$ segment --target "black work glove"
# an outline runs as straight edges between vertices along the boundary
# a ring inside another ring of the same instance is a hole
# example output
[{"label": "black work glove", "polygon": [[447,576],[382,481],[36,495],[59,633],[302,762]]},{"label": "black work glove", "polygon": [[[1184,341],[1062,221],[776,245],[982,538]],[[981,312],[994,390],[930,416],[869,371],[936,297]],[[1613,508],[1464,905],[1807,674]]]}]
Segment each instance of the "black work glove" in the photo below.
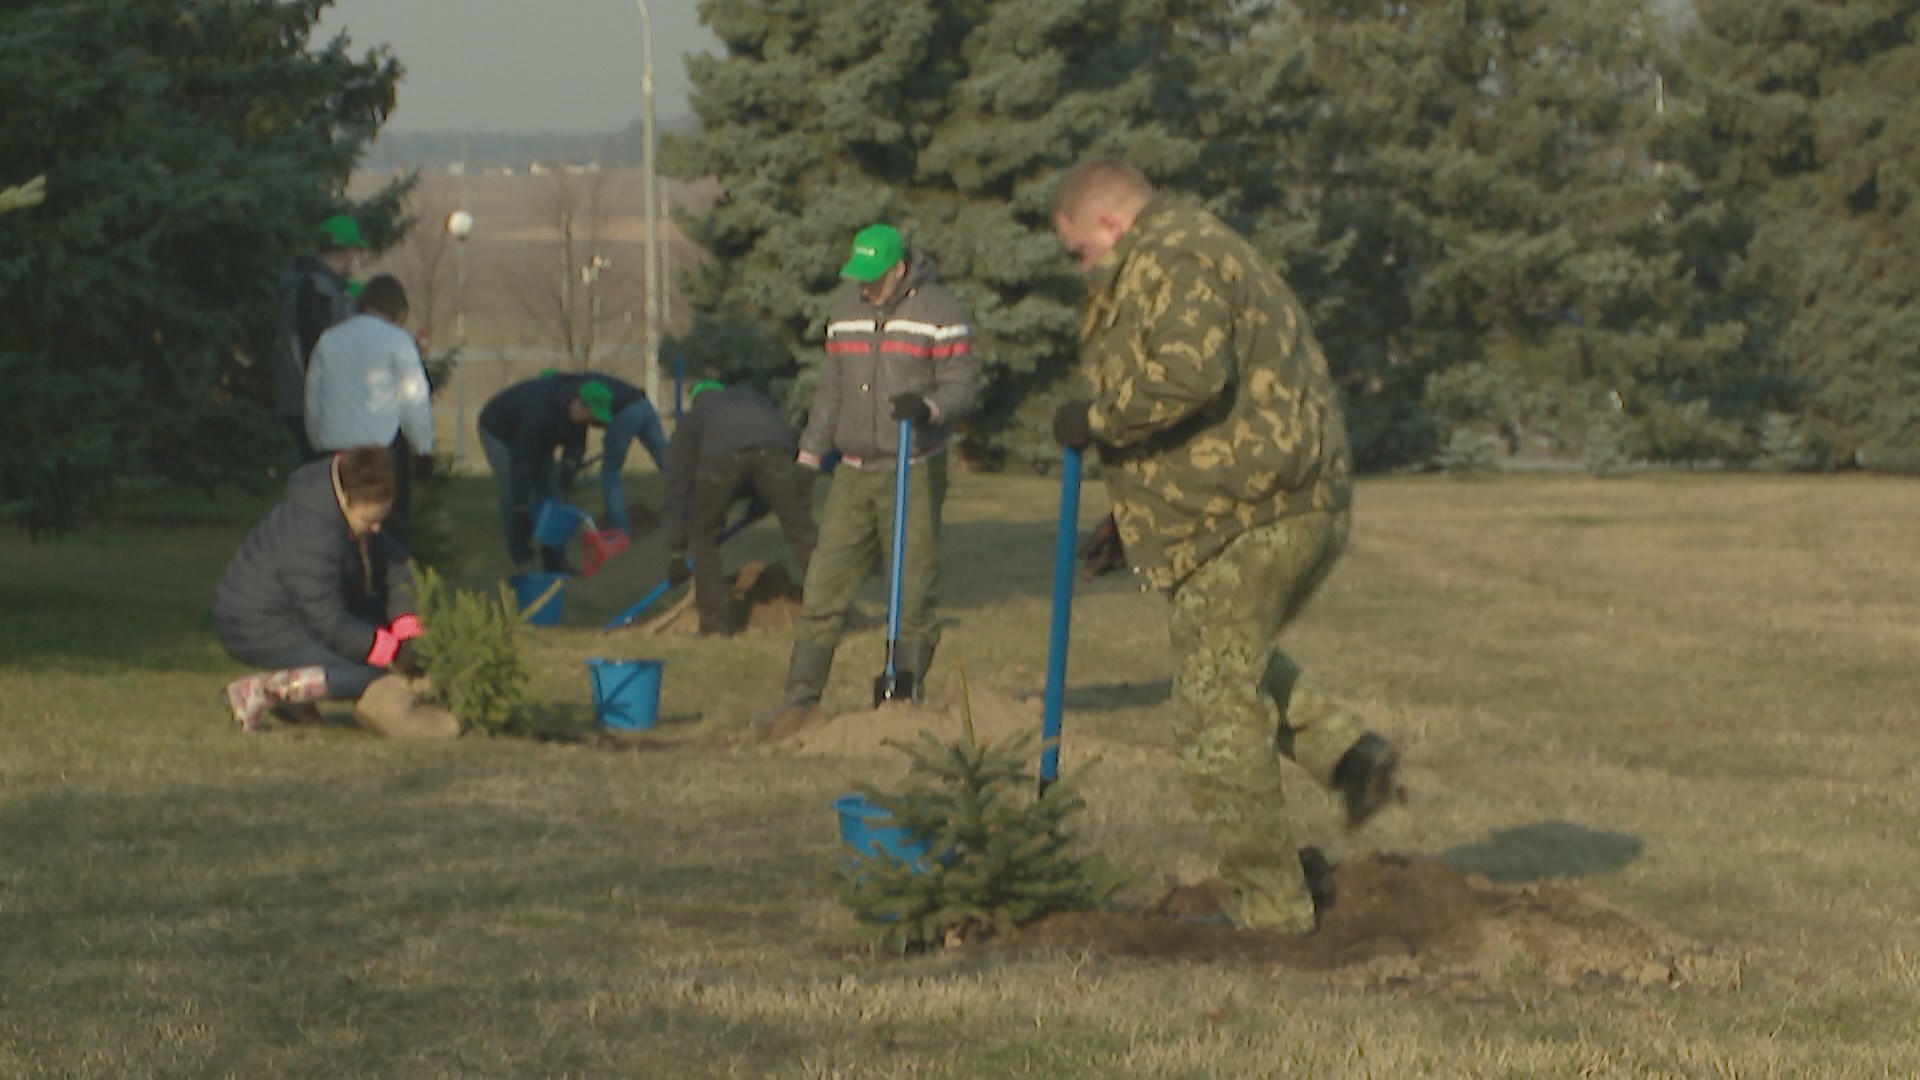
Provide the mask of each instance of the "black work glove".
[{"label": "black work glove", "polygon": [[683,552],[670,552],[668,558],[669,563],[667,574],[669,583],[674,586],[682,584],[692,577],[692,567]]},{"label": "black work glove", "polygon": [[563,458],[560,462],[558,468],[557,481],[559,492],[563,495],[570,493],[584,464],[580,461],[570,458]]},{"label": "black work glove", "polygon": [[1082,561],[1080,575],[1083,580],[1090,581],[1106,573],[1122,569],[1127,565],[1115,518],[1110,513],[1093,531],[1088,540],[1079,547],[1077,554]]},{"label": "black work glove", "polygon": [[931,405],[924,397],[916,393],[902,393],[890,399],[891,413],[892,419],[896,422],[907,420],[918,426],[924,426],[931,421]]},{"label": "black work glove", "polygon": [[1089,413],[1092,402],[1081,400],[1064,402],[1056,411],[1053,420],[1053,434],[1057,442],[1064,447],[1085,447],[1091,440]]}]

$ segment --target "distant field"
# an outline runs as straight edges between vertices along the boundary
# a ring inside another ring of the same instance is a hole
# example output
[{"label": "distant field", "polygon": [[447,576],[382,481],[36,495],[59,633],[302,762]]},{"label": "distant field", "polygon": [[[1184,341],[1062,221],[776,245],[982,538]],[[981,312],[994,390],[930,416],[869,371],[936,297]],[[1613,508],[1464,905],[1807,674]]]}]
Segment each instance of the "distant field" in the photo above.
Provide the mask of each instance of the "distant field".
[{"label": "distant field", "polygon": [[[216,694],[238,670],[212,643],[206,608],[214,578],[264,502],[157,495],[59,545],[0,542],[0,1076],[1433,1076],[1776,1077],[1920,1075],[1920,718],[1913,673],[1920,646],[1920,484],[1886,479],[1643,473],[1614,480],[1539,473],[1466,484],[1428,476],[1362,482],[1353,550],[1290,640],[1304,667],[1405,747],[1413,800],[1356,836],[1341,831],[1333,803],[1290,772],[1302,837],[1355,864],[1379,850],[1490,876],[1518,897],[1564,885],[1712,961],[1667,980],[1567,980],[1526,962],[1443,983],[1413,971],[1360,978],[1215,956],[1149,960],[1092,949],[966,950],[909,960],[874,959],[820,882],[837,849],[830,800],[857,782],[891,780],[897,759],[735,744],[747,717],[778,694],[790,638],[763,632],[716,642],[595,631],[660,576],[658,537],[568,591],[565,627],[536,635],[536,695],[562,718],[587,723],[586,656],[654,656],[667,661],[662,730],[625,750],[515,738],[404,746],[337,731],[235,735]],[[1063,767],[1087,784],[1086,838],[1133,873],[1126,904],[1210,874],[1212,862],[1171,767],[1166,723],[1168,663],[1161,603],[1109,577],[1082,589],[1076,605]],[[1041,479],[958,476],[944,540],[946,630],[932,694],[956,695],[962,676],[1000,701],[1030,700],[1043,686],[1054,487]],[[471,559],[461,580],[489,588],[504,568],[485,483],[471,479],[454,506]],[[868,629],[845,643],[827,697],[831,710],[859,710],[881,659],[880,634]],[[778,533],[759,525],[729,549],[730,562],[780,556]]]}]

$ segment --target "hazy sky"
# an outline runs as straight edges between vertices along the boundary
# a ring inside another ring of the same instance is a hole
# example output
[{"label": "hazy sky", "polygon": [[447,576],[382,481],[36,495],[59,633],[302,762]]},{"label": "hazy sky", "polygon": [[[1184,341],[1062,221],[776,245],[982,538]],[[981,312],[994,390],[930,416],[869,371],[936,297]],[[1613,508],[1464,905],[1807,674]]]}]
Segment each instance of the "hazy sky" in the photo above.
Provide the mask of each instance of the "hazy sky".
[{"label": "hazy sky", "polygon": [[[624,128],[642,113],[643,22],[634,0],[336,0],[320,22],[319,40],[346,33],[356,54],[386,43],[406,69],[388,129],[396,132],[443,130],[514,132],[610,130]],[[684,54],[718,50],[718,43],[698,20],[696,0],[647,0],[652,19],[657,118],[665,125],[688,110]]]}]

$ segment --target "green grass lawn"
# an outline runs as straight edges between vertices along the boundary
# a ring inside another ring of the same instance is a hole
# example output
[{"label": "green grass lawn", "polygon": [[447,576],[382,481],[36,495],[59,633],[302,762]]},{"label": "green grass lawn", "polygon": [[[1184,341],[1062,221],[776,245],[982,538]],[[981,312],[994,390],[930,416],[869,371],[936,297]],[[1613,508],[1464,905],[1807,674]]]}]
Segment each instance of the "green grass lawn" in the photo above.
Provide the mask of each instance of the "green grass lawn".
[{"label": "green grass lawn", "polygon": [[[510,737],[407,745],[341,729],[235,734],[218,695],[239,670],[213,642],[207,606],[219,572],[268,499],[144,496],[117,518],[52,544],[0,539],[0,1076],[183,1076],[1905,1076],[1920,1073],[1920,717],[1914,672],[1920,649],[1920,486],[1903,480],[1682,474],[1371,480],[1360,488],[1353,550],[1293,636],[1295,657],[1405,748],[1414,800],[1355,837],[1342,833],[1332,803],[1298,784],[1302,831],[1340,857],[1378,848],[1440,859],[1514,885],[1565,878],[1642,921],[1696,941],[1732,974],[1684,987],[1559,986],[1521,970],[1467,993],[1355,989],[1314,974],[979,948],[901,961],[873,957],[821,881],[838,845],[830,801],[886,767],[871,760],[731,744],[749,714],[778,698],[790,639],[767,632],[716,642],[596,631],[661,576],[657,537],[567,591],[565,626],[534,637],[535,695],[566,716],[588,715],[587,656],[649,656],[666,660],[661,736],[626,750]],[[1081,590],[1062,767],[1086,770],[1087,837],[1135,874],[1134,897],[1211,872],[1203,838],[1172,771],[1164,717],[1170,666],[1160,602],[1115,575]],[[1015,698],[1039,694],[1044,676],[1055,487],[1042,480],[961,475],[946,510],[943,644],[932,693],[952,694],[960,677]],[[454,495],[467,586],[491,588],[506,568],[486,482],[465,480]],[[882,662],[880,634],[865,630],[843,646],[827,705],[858,708]],[[730,559],[780,557],[784,545],[769,523],[736,540]],[[643,502],[658,502],[655,477],[635,477]],[[1090,483],[1085,520],[1105,502]]]}]

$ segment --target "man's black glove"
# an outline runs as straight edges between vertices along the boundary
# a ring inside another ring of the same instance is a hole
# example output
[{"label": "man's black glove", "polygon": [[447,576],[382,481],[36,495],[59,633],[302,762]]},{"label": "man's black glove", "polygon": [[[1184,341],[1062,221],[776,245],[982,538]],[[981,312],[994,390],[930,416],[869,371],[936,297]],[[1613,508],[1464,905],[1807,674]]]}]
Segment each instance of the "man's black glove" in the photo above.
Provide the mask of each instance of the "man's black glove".
[{"label": "man's black glove", "polygon": [[1064,447],[1085,447],[1091,440],[1089,414],[1091,403],[1082,400],[1064,402],[1056,411],[1053,420],[1053,433],[1057,442]]},{"label": "man's black glove", "polygon": [[684,553],[675,551],[668,554],[668,579],[671,585],[676,586],[682,584],[692,577],[692,568]]},{"label": "man's black glove", "polygon": [[1110,513],[1094,530],[1087,541],[1080,546],[1077,553],[1082,562],[1080,577],[1089,582],[1106,573],[1126,568],[1127,564],[1115,519]]},{"label": "man's black glove", "polygon": [[583,467],[582,461],[571,458],[562,458],[558,466],[557,479],[558,490],[562,496],[570,493]]},{"label": "man's black glove", "polygon": [[890,398],[891,416],[895,422],[906,420],[910,421],[916,426],[924,426],[930,422],[932,414],[929,402],[922,396],[916,393],[903,393]]}]

